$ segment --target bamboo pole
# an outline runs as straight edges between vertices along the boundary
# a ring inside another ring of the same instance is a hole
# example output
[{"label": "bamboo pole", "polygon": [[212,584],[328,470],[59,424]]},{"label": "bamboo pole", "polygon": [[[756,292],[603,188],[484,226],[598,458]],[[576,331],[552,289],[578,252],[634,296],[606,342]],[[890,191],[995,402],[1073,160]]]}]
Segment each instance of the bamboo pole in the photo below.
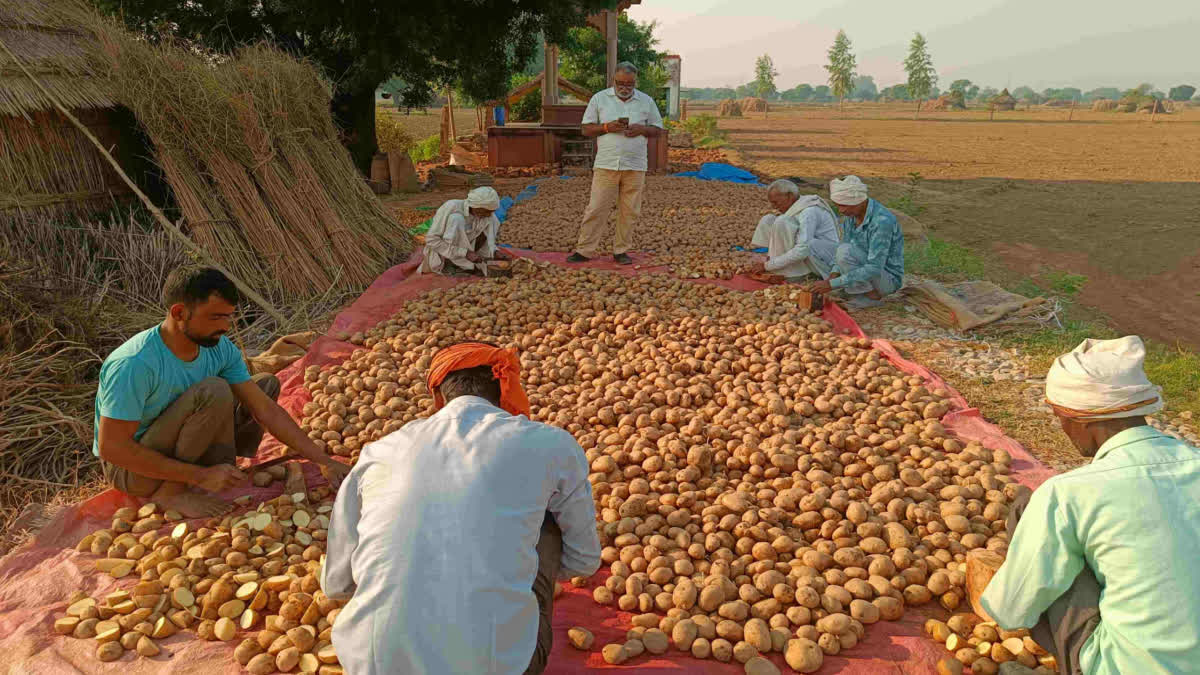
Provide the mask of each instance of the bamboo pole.
[{"label": "bamboo pole", "polygon": [[160,210],[139,188],[91,131],[64,107],[59,101],[26,67],[23,61],[0,39],[0,47],[62,115],[68,119],[76,129],[86,136],[117,174],[138,197],[157,220],[165,227],[167,232],[179,240],[187,248],[208,264],[224,274],[248,297],[282,325],[286,323],[283,314],[245,282],[218,262],[204,249],[191,240],[173,223]]}]

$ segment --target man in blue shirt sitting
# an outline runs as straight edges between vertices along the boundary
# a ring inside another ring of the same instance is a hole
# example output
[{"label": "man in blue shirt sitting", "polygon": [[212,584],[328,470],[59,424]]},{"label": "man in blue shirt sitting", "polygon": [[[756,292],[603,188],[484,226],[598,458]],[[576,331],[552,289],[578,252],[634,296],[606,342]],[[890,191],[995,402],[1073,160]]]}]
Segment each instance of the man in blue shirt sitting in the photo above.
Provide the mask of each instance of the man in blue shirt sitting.
[{"label": "man in blue shirt sitting", "polygon": [[163,294],[168,314],[163,323],[141,332],[113,351],[102,365],[96,401],[94,454],[100,458],[107,481],[126,494],[147,499],[189,517],[213,516],[226,511],[229,503],[213,495],[245,481],[246,475],[235,467],[235,457],[254,457],[265,429],[298,454],[318,464],[335,488],[350,469],[327,456],[276,402],[280,384],[274,376],[250,377],[241,352],[225,335],[231,329],[239,294],[234,284],[218,270],[209,268],[180,268],[169,274]]},{"label": "man in blue shirt sitting", "polygon": [[810,292],[821,293],[839,291],[847,297],[846,306],[850,308],[861,308],[879,305],[882,298],[900,289],[904,282],[903,232],[894,214],[876,200],[869,198],[867,186],[856,175],[830,181],[831,200],[843,217],[838,227],[842,244],[838,247],[833,274],[830,279],[816,282],[806,287]]}]

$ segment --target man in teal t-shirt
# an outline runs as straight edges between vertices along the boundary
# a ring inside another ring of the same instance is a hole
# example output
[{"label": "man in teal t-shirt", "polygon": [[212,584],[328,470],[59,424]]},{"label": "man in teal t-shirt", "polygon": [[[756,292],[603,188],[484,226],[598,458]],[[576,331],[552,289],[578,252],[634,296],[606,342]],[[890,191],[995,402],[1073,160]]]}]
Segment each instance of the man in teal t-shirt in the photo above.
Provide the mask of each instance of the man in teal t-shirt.
[{"label": "man in teal t-shirt", "polygon": [[336,487],[349,468],[325,455],[275,401],[280,389],[277,378],[268,375],[251,378],[241,353],[225,335],[231,326],[239,295],[235,285],[219,271],[211,268],[183,268],[171,273],[163,293],[169,314],[164,322],[138,334],[116,349],[103,363],[96,400],[94,454],[100,458],[106,478],[118,489],[133,496],[146,498],[189,517],[211,516],[227,510],[228,502],[211,495],[245,481],[246,475],[235,467],[236,456],[253,457],[261,440],[264,427],[289,447],[320,466]]}]

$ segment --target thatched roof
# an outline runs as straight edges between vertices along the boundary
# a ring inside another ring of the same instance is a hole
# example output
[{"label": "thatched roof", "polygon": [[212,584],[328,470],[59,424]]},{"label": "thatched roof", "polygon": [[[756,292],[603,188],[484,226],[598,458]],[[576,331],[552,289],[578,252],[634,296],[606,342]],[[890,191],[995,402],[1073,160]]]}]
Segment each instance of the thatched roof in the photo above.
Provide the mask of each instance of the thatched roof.
[{"label": "thatched roof", "polygon": [[[114,102],[104,82],[95,76],[92,59],[96,42],[94,35],[88,27],[89,8],[78,0],[18,0],[0,3],[0,39],[61,103],[71,109],[90,109],[112,107]],[[29,79],[4,50],[0,48],[0,115],[19,116],[31,120],[31,114],[52,109],[53,105]]]}]

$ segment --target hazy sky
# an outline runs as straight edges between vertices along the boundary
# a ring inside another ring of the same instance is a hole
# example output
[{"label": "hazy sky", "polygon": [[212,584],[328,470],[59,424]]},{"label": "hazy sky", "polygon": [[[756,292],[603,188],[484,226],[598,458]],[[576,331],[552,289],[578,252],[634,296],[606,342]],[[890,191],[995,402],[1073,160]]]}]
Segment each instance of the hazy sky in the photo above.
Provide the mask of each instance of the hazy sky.
[{"label": "hazy sky", "polygon": [[682,55],[683,84],[689,87],[735,86],[752,80],[754,59],[765,52],[771,55],[780,74],[776,83],[782,91],[802,82],[825,83],[826,52],[839,29],[844,29],[854,44],[860,74],[873,76],[880,88],[905,80],[901,64],[914,31],[926,35],[944,89],[952,79],[964,77],[986,86],[1080,87],[1086,89],[1102,86],[1130,87],[1147,80],[1163,90],[1185,82],[1200,87],[1200,0],[867,0],[645,0],[627,12],[638,21],[658,20],[659,49]]}]

